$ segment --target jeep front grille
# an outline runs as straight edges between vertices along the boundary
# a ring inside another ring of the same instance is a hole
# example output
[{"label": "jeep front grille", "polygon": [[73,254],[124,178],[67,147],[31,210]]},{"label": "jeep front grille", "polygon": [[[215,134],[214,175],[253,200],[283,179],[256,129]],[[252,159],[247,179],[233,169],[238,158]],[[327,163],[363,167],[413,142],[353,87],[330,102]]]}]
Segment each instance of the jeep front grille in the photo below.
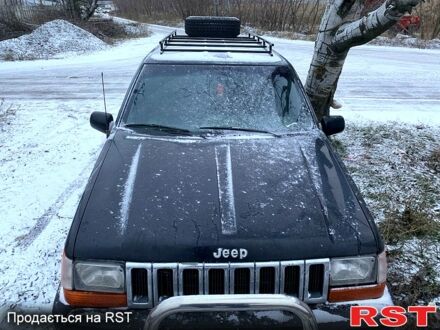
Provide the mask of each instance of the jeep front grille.
[{"label": "jeep front grille", "polygon": [[292,296],[299,296],[300,290],[302,290],[302,283],[300,282],[301,274],[302,269],[298,266],[289,265],[285,267],[284,266],[282,277],[284,274],[284,280],[282,281],[284,290],[284,294],[285,293]]},{"label": "jeep front grille", "polygon": [[259,293],[262,294],[274,294],[276,291],[277,282],[278,278],[276,278],[275,273],[275,267],[264,267],[259,270],[259,273],[260,277],[258,282],[257,280],[257,283],[259,287]]},{"label": "jeep front grille", "polygon": [[225,292],[225,270],[221,269],[209,269],[208,272],[208,288],[206,293],[209,294],[224,294]]},{"label": "jeep front grille", "polygon": [[185,295],[197,295],[200,293],[199,290],[199,271],[196,269],[186,269],[183,271],[182,282],[182,294]]},{"label": "jeep front grille", "polygon": [[131,284],[133,301],[137,303],[141,303],[147,299],[149,295],[148,285],[149,281],[149,277],[147,269],[131,269]]},{"label": "jeep front grille", "polygon": [[280,293],[297,297],[311,304],[325,302],[327,297],[329,278],[329,259],[320,259],[317,260],[250,263],[198,264],[184,263],[180,264],[174,263],[163,264],[159,263],[126,263],[127,292],[129,307],[136,308],[152,308],[166,298],[178,295],[191,295],[240,294],[275,294]]}]

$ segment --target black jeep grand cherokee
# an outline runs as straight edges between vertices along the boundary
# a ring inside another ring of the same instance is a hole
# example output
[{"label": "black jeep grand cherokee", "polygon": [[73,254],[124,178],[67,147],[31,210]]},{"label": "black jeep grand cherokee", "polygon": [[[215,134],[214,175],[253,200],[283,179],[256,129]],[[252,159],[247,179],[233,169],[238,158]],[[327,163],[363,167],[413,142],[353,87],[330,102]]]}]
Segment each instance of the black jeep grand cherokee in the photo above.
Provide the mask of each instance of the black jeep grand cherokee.
[{"label": "black jeep grand cherokee", "polygon": [[338,321],[337,329],[347,322],[347,306],[353,303],[382,303],[390,300],[386,287],[386,261],[383,244],[373,220],[357,190],[326,137],[344,130],[342,117],[328,117],[318,123],[296,72],[288,61],[274,51],[270,42],[255,36],[237,36],[237,20],[196,18],[187,19],[187,35],[170,34],[145,58],[130,87],[117,119],[105,113],[92,113],[91,126],[107,133],[108,137],[77,210],[65,247],[62,270],[62,284],[54,307],[55,311],[79,312],[87,308],[127,308],[146,318],[150,310],[174,297],[199,295],[199,299],[229,297],[231,302],[246,295],[256,298],[263,294],[289,296],[310,311],[310,306],[319,323]]}]

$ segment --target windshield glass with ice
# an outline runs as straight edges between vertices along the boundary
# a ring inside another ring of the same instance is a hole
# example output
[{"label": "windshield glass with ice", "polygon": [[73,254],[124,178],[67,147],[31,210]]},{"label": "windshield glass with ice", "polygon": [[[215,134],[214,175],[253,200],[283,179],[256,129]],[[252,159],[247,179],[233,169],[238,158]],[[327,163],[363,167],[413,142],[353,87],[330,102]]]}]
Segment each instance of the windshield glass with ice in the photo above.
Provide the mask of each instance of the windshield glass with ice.
[{"label": "windshield glass with ice", "polygon": [[313,122],[303,94],[299,87],[300,82],[294,77],[288,67],[282,66],[260,66],[180,65],[145,65],[129,100],[128,108],[122,120],[123,125],[159,125],[194,131],[198,131],[204,128],[237,128],[266,131],[274,133],[288,133],[311,128]]}]

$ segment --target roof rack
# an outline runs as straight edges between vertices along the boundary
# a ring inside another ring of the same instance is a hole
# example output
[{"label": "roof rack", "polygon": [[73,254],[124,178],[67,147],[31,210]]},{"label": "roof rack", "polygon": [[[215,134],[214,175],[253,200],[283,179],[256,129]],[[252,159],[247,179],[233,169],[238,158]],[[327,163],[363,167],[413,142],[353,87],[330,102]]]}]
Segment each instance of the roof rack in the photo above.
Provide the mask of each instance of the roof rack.
[{"label": "roof rack", "polygon": [[246,53],[259,53],[273,55],[273,50],[274,44],[261,37],[255,35],[249,34],[246,36],[241,36],[234,38],[219,38],[191,37],[184,35],[178,35],[176,30],[159,42],[160,46],[161,54],[171,51],[176,52],[223,52]]}]

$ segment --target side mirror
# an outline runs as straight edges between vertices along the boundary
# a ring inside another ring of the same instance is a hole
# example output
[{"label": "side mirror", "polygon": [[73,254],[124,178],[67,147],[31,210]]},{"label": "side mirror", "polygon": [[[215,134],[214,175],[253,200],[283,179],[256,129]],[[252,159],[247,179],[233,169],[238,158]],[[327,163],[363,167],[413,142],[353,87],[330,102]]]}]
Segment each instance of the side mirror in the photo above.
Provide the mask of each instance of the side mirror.
[{"label": "side mirror", "polygon": [[343,132],[345,128],[345,121],[343,117],[341,116],[326,116],[321,120],[321,124],[323,132],[328,136],[329,136]]},{"label": "side mirror", "polygon": [[90,123],[93,128],[103,133],[109,134],[108,133],[110,129],[110,123],[113,122],[113,116],[110,114],[103,112],[93,112],[91,115],[90,119]]}]

